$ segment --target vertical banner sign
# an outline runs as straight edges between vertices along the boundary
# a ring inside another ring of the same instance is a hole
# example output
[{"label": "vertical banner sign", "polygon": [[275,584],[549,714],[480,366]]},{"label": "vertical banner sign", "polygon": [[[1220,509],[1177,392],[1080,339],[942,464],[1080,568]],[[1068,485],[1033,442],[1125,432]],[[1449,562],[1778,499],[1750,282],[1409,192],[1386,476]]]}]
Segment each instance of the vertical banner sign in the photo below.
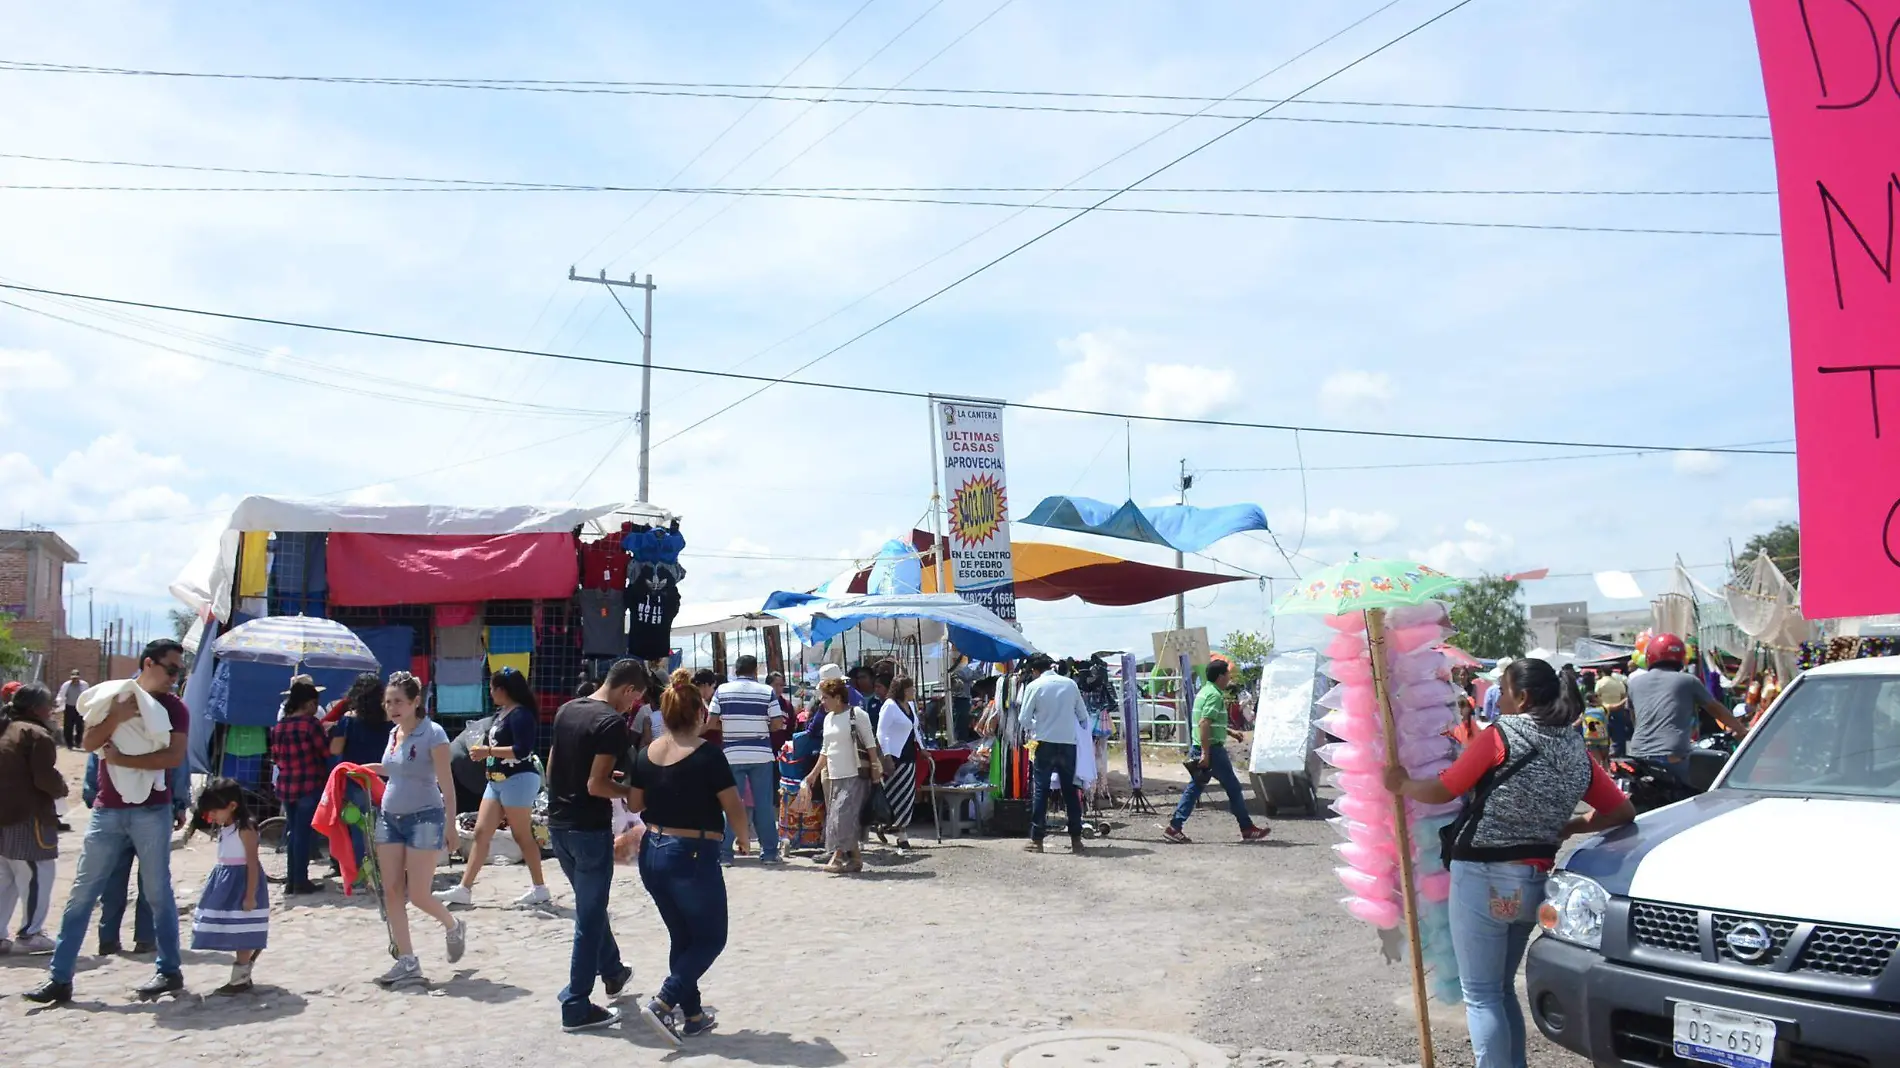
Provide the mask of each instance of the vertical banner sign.
[{"label": "vertical banner sign", "polygon": [[1001,402],[942,398],[936,405],[941,430],[948,522],[947,540],[951,585],[956,594],[1013,622],[1016,617],[1002,425]]},{"label": "vertical banner sign", "polygon": [[1809,619],[1900,612],[1900,385],[1900,280],[1895,277],[1896,208],[1900,208],[1900,0],[1751,0],[1772,126],[1780,198],[1782,243],[1789,301],[1802,544],[1802,610]]}]

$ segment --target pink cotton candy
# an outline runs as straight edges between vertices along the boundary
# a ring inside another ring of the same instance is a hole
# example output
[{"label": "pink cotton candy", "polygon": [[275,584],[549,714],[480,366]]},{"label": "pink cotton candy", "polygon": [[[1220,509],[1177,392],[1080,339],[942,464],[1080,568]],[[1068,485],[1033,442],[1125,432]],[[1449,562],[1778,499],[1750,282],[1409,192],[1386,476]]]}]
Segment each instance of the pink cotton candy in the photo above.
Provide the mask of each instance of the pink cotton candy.
[{"label": "pink cotton candy", "polygon": [[1415,763],[1422,763],[1437,759],[1448,759],[1452,756],[1453,744],[1441,734],[1412,740],[1403,740],[1399,748],[1399,761],[1409,767]]},{"label": "pink cotton candy", "polygon": [[1352,868],[1373,874],[1388,873],[1396,869],[1397,863],[1396,845],[1387,847],[1366,846],[1351,842],[1335,844],[1332,849]]},{"label": "pink cotton candy", "polygon": [[1382,773],[1336,771],[1333,775],[1333,782],[1343,793],[1366,796],[1381,800],[1389,799],[1390,794],[1384,789]]},{"label": "pink cotton candy", "polygon": [[1349,714],[1377,721],[1379,714],[1376,695],[1368,677],[1367,681],[1336,687],[1341,693],[1339,709]]},{"label": "pink cotton candy", "polygon": [[1382,772],[1386,764],[1381,748],[1348,742],[1339,742],[1320,746],[1314,752],[1329,765],[1345,772]]},{"label": "pink cotton candy", "polygon": [[1353,820],[1345,820],[1338,826],[1345,835],[1348,841],[1368,848],[1390,850],[1395,848],[1395,840],[1388,825],[1365,823]]},{"label": "pink cotton candy", "polygon": [[1397,928],[1402,918],[1402,911],[1398,903],[1387,900],[1374,900],[1358,897],[1349,897],[1340,900],[1348,912],[1356,918],[1383,929]]},{"label": "pink cotton candy", "polygon": [[1443,602],[1431,601],[1422,604],[1405,606],[1390,610],[1387,614],[1387,624],[1389,628],[1405,629],[1422,625],[1442,623],[1448,619],[1447,607]]},{"label": "pink cotton candy", "polygon": [[1428,902],[1443,902],[1449,899],[1451,884],[1451,877],[1448,871],[1421,876],[1417,881],[1418,894]]},{"label": "pink cotton candy", "polygon": [[1368,646],[1364,633],[1340,633],[1325,647],[1324,654],[1328,659],[1360,659],[1367,655]]},{"label": "pink cotton candy", "polygon": [[1396,658],[1393,664],[1392,681],[1401,687],[1440,678],[1449,678],[1450,666],[1448,658],[1441,652],[1435,649],[1426,649]]},{"label": "pink cotton candy", "polygon": [[1371,666],[1369,660],[1364,658],[1343,658],[1328,661],[1322,671],[1326,676],[1344,684],[1353,685],[1363,685],[1371,682]]},{"label": "pink cotton candy", "polygon": [[1449,705],[1434,705],[1399,713],[1396,717],[1396,728],[1402,743],[1419,739],[1440,737],[1458,723],[1458,712]]},{"label": "pink cotton candy", "polygon": [[1343,816],[1360,823],[1375,825],[1390,830],[1394,812],[1390,798],[1373,798],[1348,794],[1337,799],[1332,804],[1333,810]]},{"label": "pink cotton candy", "polygon": [[1372,874],[1348,867],[1339,867],[1334,870],[1342,885],[1356,897],[1377,901],[1390,900],[1398,896],[1397,882],[1391,874]]},{"label": "pink cotton candy", "polygon": [[1336,709],[1320,719],[1316,724],[1322,732],[1345,741],[1368,745],[1378,745],[1382,739],[1382,733],[1376,720],[1365,716],[1352,715]]},{"label": "pink cotton candy", "polygon": [[1366,619],[1363,613],[1357,612],[1351,612],[1341,615],[1324,617],[1322,621],[1327,626],[1337,631],[1348,633],[1363,633],[1366,629]]},{"label": "pink cotton candy", "polygon": [[1395,651],[1401,654],[1408,654],[1435,645],[1453,633],[1450,629],[1435,623],[1422,625],[1390,629],[1387,634],[1389,646]]},{"label": "pink cotton candy", "polygon": [[1435,678],[1402,685],[1394,698],[1394,709],[1403,713],[1438,706],[1450,706],[1459,696],[1457,688],[1447,681]]}]

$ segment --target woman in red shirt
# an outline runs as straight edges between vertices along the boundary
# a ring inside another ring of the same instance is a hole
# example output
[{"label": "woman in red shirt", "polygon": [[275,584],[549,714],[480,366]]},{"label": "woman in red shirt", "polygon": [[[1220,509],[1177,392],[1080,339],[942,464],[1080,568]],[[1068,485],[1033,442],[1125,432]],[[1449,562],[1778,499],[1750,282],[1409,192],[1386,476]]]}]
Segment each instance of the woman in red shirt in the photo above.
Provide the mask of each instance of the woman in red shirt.
[{"label": "woman in red shirt", "polygon": [[[1451,876],[1450,927],[1476,1060],[1484,1068],[1524,1068],[1527,1059],[1525,1022],[1513,986],[1544,896],[1545,883],[1560,844],[1568,836],[1621,826],[1635,818],[1633,806],[1592,758],[1575,726],[1584,708],[1574,669],[1565,666],[1561,675],[1542,659],[1513,660],[1502,676],[1498,722],[1478,733],[1455,763],[1435,778],[1413,779],[1400,766],[1387,769],[1386,787],[1408,798],[1434,804],[1465,796],[1465,811],[1452,825],[1446,850]],[[1592,811],[1586,818],[1574,815],[1580,801]]]}]

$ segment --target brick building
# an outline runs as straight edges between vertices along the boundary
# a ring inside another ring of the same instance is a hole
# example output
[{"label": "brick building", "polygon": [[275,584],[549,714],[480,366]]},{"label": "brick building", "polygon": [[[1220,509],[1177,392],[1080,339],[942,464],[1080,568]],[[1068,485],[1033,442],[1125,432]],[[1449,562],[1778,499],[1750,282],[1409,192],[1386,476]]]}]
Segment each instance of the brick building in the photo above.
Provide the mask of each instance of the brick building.
[{"label": "brick building", "polygon": [[16,639],[27,649],[30,661],[25,678],[56,684],[76,669],[91,683],[102,678],[101,644],[95,640],[69,636],[64,597],[64,566],[82,562],[77,551],[55,533],[42,530],[0,530],[0,612],[12,617],[11,628]]}]

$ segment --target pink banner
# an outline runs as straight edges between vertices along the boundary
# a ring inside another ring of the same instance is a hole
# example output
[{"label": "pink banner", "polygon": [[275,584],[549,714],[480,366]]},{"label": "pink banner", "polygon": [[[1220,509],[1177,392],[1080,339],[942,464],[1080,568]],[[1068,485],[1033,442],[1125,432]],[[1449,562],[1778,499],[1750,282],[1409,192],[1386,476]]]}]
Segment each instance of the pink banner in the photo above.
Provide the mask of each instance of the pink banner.
[{"label": "pink banner", "polygon": [[1900,288],[1894,276],[1896,194],[1900,184],[1900,0],[1752,0],[1769,107],[1780,196],[1782,242],[1789,298],[1802,543],[1802,607],[1809,619],[1900,612]]},{"label": "pink banner", "polygon": [[442,604],[504,599],[567,598],[573,596],[580,578],[576,537],[565,532],[498,535],[413,535],[333,533],[327,537],[326,557],[330,604],[340,606],[373,606],[403,604]]}]

